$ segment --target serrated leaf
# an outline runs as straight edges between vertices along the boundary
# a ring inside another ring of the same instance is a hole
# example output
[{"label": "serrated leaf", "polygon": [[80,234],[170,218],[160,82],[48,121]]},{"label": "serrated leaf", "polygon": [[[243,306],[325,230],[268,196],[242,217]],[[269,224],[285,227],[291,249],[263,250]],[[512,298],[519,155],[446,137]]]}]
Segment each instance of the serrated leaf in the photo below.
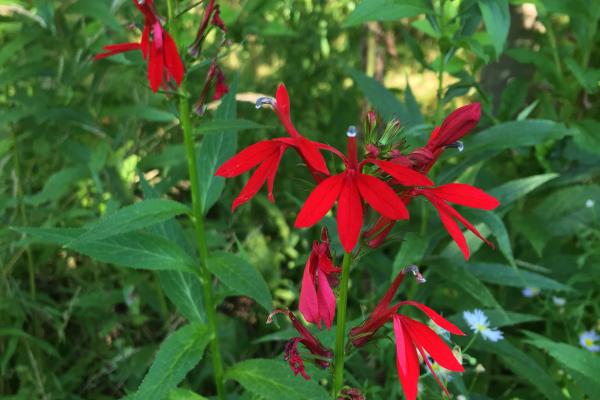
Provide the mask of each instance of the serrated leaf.
[{"label": "serrated leaf", "polygon": [[210,331],[206,326],[199,324],[189,324],[168,336],[161,345],[152,365],[147,373],[134,397],[137,400],[164,400],[170,392],[174,388],[182,381],[190,370],[202,359],[205,348],[211,339]]},{"label": "serrated leaf", "polygon": [[249,120],[241,119],[232,119],[228,120],[216,120],[208,121],[204,122],[197,127],[194,132],[195,135],[204,135],[217,133],[221,133],[225,131],[237,132],[243,130],[264,128],[264,126],[255,122]]},{"label": "serrated leaf", "polygon": [[314,380],[305,380],[299,377],[293,375],[288,365],[278,361],[263,359],[253,359],[240,362],[229,369],[225,375],[225,379],[234,380],[240,384],[247,390],[268,400],[324,400],[329,399],[329,393]]},{"label": "serrated leaf", "polygon": [[510,15],[509,11],[508,0],[478,0],[478,2],[487,31],[491,37],[497,58],[501,54],[505,44],[510,26]]},{"label": "serrated leaf", "polygon": [[272,311],[272,297],[268,286],[261,274],[256,269],[256,268],[244,260],[230,253],[217,253],[210,256],[206,263],[209,270],[224,284],[238,294],[250,297],[256,301],[269,312]]},{"label": "serrated leaf", "polygon": [[[198,177],[200,181],[200,196],[204,214],[214,205],[220,196],[225,186],[225,178],[214,175],[218,167],[224,162],[235,154],[237,146],[237,134],[235,130],[225,130],[220,133],[214,133],[203,138],[197,161]],[[230,86],[230,90],[228,94],[224,96],[220,105],[215,114],[215,119],[222,120],[231,120],[236,118],[236,102],[237,78]]]},{"label": "serrated leaf", "polygon": [[120,234],[141,229],[153,225],[160,223],[180,214],[188,213],[189,209],[184,205],[175,201],[164,199],[148,199],[123,208],[101,219],[96,223],[90,226],[88,230],[70,243],[71,247],[87,242],[92,242]]},{"label": "serrated leaf", "polygon": [[567,291],[572,291],[573,289],[555,280],[533,272],[525,271],[505,265],[492,263],[472,263],[467,266],[472,274],[482,281],[493,284],[515,287],[533,287],[541,289]]},{"label": "serrated leaf", "polygon": [[420,14],[430,12],[430,8],[425,0],[363,0],[354,10],[343,25],[347,27],[361,24],[370,21],[386,21],[397,20],[402,18],[413,17]]},{"label": "serrated leaf", "polygon": [[384,87],[381,83],[374,79],[355,69],[347,68],[346,70],[371,104],[382,116],[386,120],[390,120],[393,118],[398,118],[402,121],[402,125],[406,127],[410,127],[418,124],[418,116],[414,116],[409,113],[406,107],[394,94]]},{"label": "serrated leaf", "polygon": [[593,353],[573,346],[565,343],[561,343],[553,341],[543,336],[530,332],[524,332],[530,339],[525,341],[543,350],[560,363],[569,368],[576,371],[590,379],[594,382],[598,382],[598,371],[600,371],[600,357]]}]

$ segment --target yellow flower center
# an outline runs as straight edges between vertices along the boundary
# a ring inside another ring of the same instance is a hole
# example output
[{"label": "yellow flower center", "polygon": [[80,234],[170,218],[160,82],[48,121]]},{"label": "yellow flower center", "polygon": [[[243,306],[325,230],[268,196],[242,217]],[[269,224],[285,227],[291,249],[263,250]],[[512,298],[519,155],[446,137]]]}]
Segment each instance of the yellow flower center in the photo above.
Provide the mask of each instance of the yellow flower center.
[{"label": "yellow flower center", "polygon": [[587,347],[592,347],[594,345],[594,341],[592,339],[588,338],[587,337],[584,341],[584,343],[585,343]]}]

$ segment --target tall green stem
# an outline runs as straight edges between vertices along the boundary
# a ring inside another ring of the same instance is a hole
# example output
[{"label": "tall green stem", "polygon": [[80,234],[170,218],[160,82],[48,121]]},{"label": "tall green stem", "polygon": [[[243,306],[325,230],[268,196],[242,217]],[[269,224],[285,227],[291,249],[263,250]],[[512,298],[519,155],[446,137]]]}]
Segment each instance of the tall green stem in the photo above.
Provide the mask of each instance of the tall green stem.
[{"label": "tall green stem", "polygon": [[[212,338],[210,344],[216,390],[218,399],[225,400],[225,395],[223,381],[223,365],[218,338],[218,333],[213,289],[212,284],[212,275],[206,265],[209,255],[206,240],[204,222],[204,216],[198,173],[194,139],[191,127],[191,121],[189,96],[185,79],[180,86],[179,119],[183,132],[191,189],[193,219],[200,261],[200,269],[198,273],[202,281],[203,289],[203,296],[208,327]],[[168,7],[169,27],[173,36],[178,38],[175,14],[175,0],[168,0]]]},{"label": "tall green stem", "polygon": [[200,260],[200,275],[202,279],[204,300],[206,311],[208,326],[212,336],[211,345],[212,358],[215,382],[218,398],[224,400],[223,375],[223,364],[218,339],[218,334],[216,318],[216,314],[212,284],[212,276],[206,265],[208,254],[205,233],[203,207],[201,201],[195,149],[190,120],[190,107],[188,97],[186,96],[185,81],[180,88],[181,95],[179,111],[180,115],[180,120],[183,132],[191,187],[192,203],[195,230]]},{"label": "tall green stem", "polygon": [[343,386],[343,382],[345,351],[345,330],[347,303],[348,288],[349,274],[351,258],[351,254],[346,252],[343,257],[341,281],[339,287],[339,294],[337,308],[336,337],[334,365],[334,376],[332,394],[335,400]]}]

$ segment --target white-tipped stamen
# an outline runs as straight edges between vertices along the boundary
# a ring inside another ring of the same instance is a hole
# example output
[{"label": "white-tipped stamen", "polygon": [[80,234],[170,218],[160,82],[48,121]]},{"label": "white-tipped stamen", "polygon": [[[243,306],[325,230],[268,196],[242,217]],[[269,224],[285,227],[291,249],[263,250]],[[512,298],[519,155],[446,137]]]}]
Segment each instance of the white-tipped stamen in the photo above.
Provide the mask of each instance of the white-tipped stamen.
[{"label": "white-tipped stamen", "polygon": [[264,97],[260,97],[256,100],[255,105],[256,109],[260,109],[261,108],[265,105],[269,105],[273,107],[277,106],[276,105],[276,101],[274,98],[266,96],[262,96]]},{"label": "white-tipped stamen", "polygon": [[464,144],[463,142],[459,140],[445,146],[445,148],[455,148],[460,152],[462,152],[464,149]]},{"label": "white-tipped stamen", "polygon": [[417,265],[410,265],[406,267],[401,271],[405,274],[408,272],[412,273],[415,277],[418,283],[425,283],[426,279],[422,276]]},{"label": "white-tipped stamen", "polygon": [[356,126],[352,125],[351,124],[348,128],[346,133],[347,137],[356,137],[357,135],[357,130]]}]

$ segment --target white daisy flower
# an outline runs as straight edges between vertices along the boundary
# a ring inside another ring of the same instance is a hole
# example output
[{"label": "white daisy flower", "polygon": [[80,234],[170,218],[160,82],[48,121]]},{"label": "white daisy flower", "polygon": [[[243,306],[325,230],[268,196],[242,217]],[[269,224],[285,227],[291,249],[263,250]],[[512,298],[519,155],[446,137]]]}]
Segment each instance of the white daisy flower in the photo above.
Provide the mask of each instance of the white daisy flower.
[{"label": "white daisy flower", "polygon": [[587,201],[586,199],[585,205],[587,208],[591,208],[594,207],[595,203],[594,200],[590,199],[588,199]]},{"label": "white daisy flower", "polygon": [[470,327],[474,333],[480,333],[484,339],[494,342],[496,342],[503,339],[503,334],[500,330],[496,329],[491,329],[489,326],[489,321],[487,316],[480,309],[476,309],[472,311],[463,311],[463,317]]},{"label": "white daisy flower", "polygon": [[561,297],[554,296],[553,295],[552,300],[554,304],[554,305],[559,306],[564,306],[566,303],[566,299]]},{"label": "white daisy flower", "polygon": [[589,351],[594,352],[600,352],[600,345],[595,343],[600,340],[600,336],[593,330],[589,330],[591,331],[586,331],[580,334],[579,339],[580,345]]},{"label": "white daisy flower", "polygon": [[527,287],[522,290],[522,294],[524,297],[531,298],[536,296],[540,294],[540,289],[535,287]]}]

